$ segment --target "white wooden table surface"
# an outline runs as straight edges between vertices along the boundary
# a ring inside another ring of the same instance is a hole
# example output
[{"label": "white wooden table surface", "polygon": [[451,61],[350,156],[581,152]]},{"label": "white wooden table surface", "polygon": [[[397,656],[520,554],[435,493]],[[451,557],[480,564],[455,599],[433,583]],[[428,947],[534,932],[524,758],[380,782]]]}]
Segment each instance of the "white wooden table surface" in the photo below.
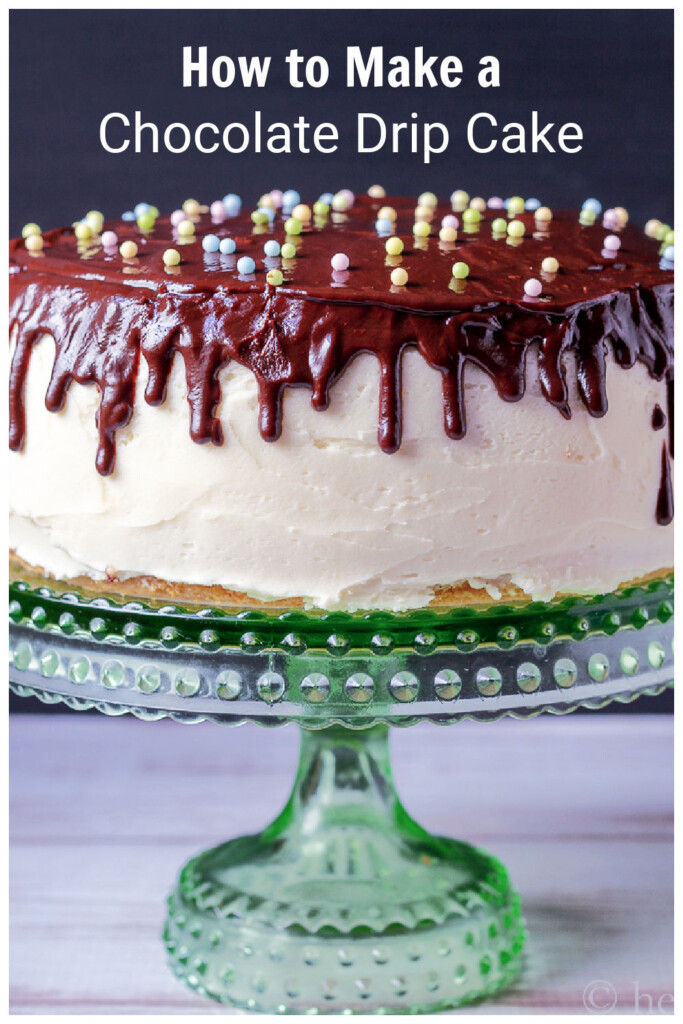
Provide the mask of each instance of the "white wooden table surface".
[{"label": "white wooden table surface", "polygon": [[[187,991],[167,970],[160,935],[165,897],[183,861],[201,848],[264,825],[282,805],[292,780],[297,754],[297,733],[293,727],[270,730],[84,717],[13,716],[11,723],[11,1012],[22,1014],[185,1014],[226,1012]],[[586,1013],[583,991],[597,981],[608,985],[591,989],[596,1006],[611,998],[621,1013],[645,1012],[649,1006],[671,1013],[673,984],[672,831],[672,722],[667,716],[591,716],[438,728],[426,725],[396,731],[392,739],[396,779],[407,807],[428,828],[482,844],[503,859],[523,897],[530,935],[525,973],[514,988],[469,1013]]]}]

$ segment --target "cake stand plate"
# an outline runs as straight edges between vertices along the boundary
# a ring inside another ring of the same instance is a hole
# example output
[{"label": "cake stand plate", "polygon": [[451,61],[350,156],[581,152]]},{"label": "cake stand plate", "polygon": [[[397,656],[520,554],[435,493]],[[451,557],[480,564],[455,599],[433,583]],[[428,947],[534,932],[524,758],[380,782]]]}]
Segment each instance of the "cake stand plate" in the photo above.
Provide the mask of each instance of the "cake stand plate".
[{"label": "cake stand plate", "polygon": [[164,938],[173,969],[192,989],[227,1005],[279,1013],[434,1012],[489,996],[510,982],[521,968],[524,931],[520,902],[502,865],[488,853],[452,839],[431,836],[406,814],[394,789],[389,761],[388,728],[427,720],[438,724],[566,712],[661,692],[673,679],[673,580],[658,580],[603,596],[482,609],[359,614],[233,611],[118,601],[18,582],[10,586],[10,682],[16,693],[115,715],[130,713],[147,720],[169,717],[185,722],[300,724],[302,753],[292,795],[278,818],[260,834],[235,839],[197,856],[186,865],[170,898]]}]

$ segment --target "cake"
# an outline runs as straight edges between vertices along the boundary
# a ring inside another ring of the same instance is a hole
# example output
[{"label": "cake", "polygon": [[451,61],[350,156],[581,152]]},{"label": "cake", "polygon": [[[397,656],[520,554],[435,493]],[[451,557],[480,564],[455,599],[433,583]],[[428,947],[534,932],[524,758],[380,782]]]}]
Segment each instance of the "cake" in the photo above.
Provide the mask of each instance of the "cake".
[{"label": "cake", "polygon": [[367,196],[325,195],[309,207],[294,193],[271,192],[247,211],[234,194],[205,207],[190,199],[167,219],[146,203],[111,223],[94,211],[68,228],[43,232],[31,224],[10,245],[10,538],[12,573],[23,579],[49,578],[57,588],[237,607],[299,607],[351,611],[552,599],[561,595],[607,593],[622,585],[668,573],[672,564],[673,235],[655,220],[639,231],[620,207],[603,211],[595,199],[574,212],[552,211],[533,200],[478,200],[457,191],[446,203],[429,193],[415,198],[389,198],[375,186]]}]

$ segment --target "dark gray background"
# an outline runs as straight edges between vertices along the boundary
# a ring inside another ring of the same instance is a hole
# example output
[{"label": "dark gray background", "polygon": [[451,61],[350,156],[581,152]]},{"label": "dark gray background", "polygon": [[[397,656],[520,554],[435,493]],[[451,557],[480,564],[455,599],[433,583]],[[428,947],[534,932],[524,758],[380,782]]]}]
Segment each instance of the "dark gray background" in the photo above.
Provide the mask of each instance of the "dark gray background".
[{"label": "dark gray background", "polygon": [[[251,202],[269,188],[295,188],[308,198],[343,187],[362,192],[376,180],[390,192],[416,195],[425,188],[447,196],[457,187],[485,197],[492,194],[536,196],[550,206],[577,205],[590,195],[627,208],[636,222],[672,217],[673,103],[673,14],[669,11],[448,11],[426,10],[399,11],[95,11],[15,11],[11,13],[11,68],[10,228],[16,234],[28,219],[47,227],[71,222],[93,207],[115,217],[142,199],[167,210],[190,196],[206,202],[233,190]],[[246,121],[257,107],[267,120],[290,121],[302,113],[312,122],[334,121],[344,142],[337,155],[203,154],[108,154],[99,146],[99,122],[106,113],[119,110],[132,118],[136,109],[157,124]],[[411,55],[416,44],[439,56],[458,55],[465,65],[464,81],[457,89],[346,89],[345,47],[381,45],[387,55]],[[580,154],[474,154],[465,143],[467,119],[477,111],[491,111],[501,126],[511,120],[527,123],[535,108],[543,121],[576,121],[583,127],[585,143]],[[391,121],[409,120],[414,110],[422,120],[443,121],[453,130],[449,150],[426,167],[418,155],[355,154],[355,122],[357,110],[373,111]],[[273,55],[267,88],[182,88],[182,46],[209,46],[209,56]],[[331,66],[330,82],[321,90],[289,88],[283,57],[294,45],[305,55],[322,54]],[[479,58],[490,53],[501,60],[501,88],[481,89],[475,81]]]},{"label": "dark gray background", "polygon": [[[377,181],[391,193],[417,194],[427,188],[443,196],[460,187],[474,194],[535,196],[550,206],[576,206],[589,196],[626,207],[637,224],[653,216],[671,222],[673,214],[673,15],[672,11],[426,10],[401,11],[209,10],[66,10],[12,11],[10,17],[10,231],[16,235],[27,220],[35,220],[44,228],[69,223],[93,207],[114,218],[143,199],[169,211],[190,195],[206,203],[231,190],[251,203],[269,188],[297,188],[307,200],[346,186],[359,193]],[[120,110],[132,119],[136,108],[157,124],[243,121],[248,124],[255,109],[263,110],[264,121],[292,121],[302,113],[310,122],[333,121],[343,142],[337,155],[277,156],[270,154],[107,154],[99,144],[99,123],[104,114]],[[347,89],[344,82],[346,45],[384,45],[386,56],[411,55],[418,44],[430,54],[459,56],[466,70],[458,89]],[[584,145],[581,154],[476,154],[466,146],[465,131],[470,115],[489,110],[500,122],[529,122],[534,108],[542,121],[577,122],[583,127]],[[419,155],[355,154],[355,127],[357,111],[374,111],[389,121],[409,120],[414,110],[422,120],[446,122],[452,135],[449,150],[425,167]],[[182,88],[182,46],[209,46],[209,56],[271,55],[273,60],[266,89]],[[320,54],[330,62],[330,81],[322,90],[289,88],[283,56],[295,45],[306,56]],[[501,60],[501,88],[481,90],[476,81],[479,59],[490,53]],[[670,710],[669,695],[628,706],[641,711]],[[38,711],[37,701],[16,700],[17,709]]]}]

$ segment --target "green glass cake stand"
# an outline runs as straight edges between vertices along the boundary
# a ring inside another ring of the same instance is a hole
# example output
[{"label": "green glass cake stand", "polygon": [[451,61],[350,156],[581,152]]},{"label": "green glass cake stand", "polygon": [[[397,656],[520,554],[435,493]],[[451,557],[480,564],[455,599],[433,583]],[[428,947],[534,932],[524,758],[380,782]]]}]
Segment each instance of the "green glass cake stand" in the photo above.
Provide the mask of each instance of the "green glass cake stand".
[{"label": "green glass cake stand", "polygon": [[235,611],[117,602],[15,581],[10,588],[11,684],[16,693],[113,715],[131,713],[140,718],[273,726],[294,722],[301,726],[301,756],[293,792],[281,815],[260,834],[231,840],[194,858],[185,867],[169,900],[164,939],[174,972],[197,992],[230,1006],[280,1013],[433,1012],[494,994],[514,978],[523,963],[524,927],[519,900],[501,863],[484,851],[453,839],[431,836],[404,812],[391,780],[387,726],[405,726],[426,720],[443,725],[466,719],[532,718],[544,711],[559,714],[661,692],[672,680],[673,583],[667,578],[602,596],[496,608],[364,614]]}]

